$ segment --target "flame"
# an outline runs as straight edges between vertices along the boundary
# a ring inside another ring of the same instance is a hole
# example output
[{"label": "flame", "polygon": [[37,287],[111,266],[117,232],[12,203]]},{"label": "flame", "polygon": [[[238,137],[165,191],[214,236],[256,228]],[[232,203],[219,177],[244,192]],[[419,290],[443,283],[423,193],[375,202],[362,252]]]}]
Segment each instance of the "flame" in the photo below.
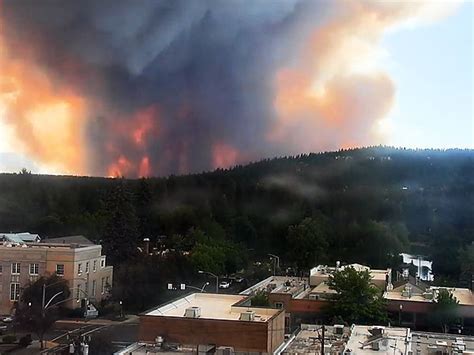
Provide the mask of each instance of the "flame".
[{"label": "flame", "polygon": [[131,126],[133,126],[132,132],[132,136],[133,140],[138,147],[143,147],[148,139],[152,136],[156,138],[159,133],[158,128],[156,125],[156,118],[158,115],[158,109],[157,105],[152,105],[138,111],[131,119]]},{"label": "flame", "polygon": [[117,161],[110,165],[108,169],[108,176],[111,177],[121,177],[125,176],[132,171],[133,165],[125,156],[121,155],[117,160]]},{"label": "flame", "polygon": [[86,120],[86,104],[85,99],[76,93],[73,88],[65,86],[58,86],[49,79],[47,74],[37,66],[27,56],[12,60],[4,45],[0,34],[0,66],[1,70],[0,85],[0,118],[7,127],[11,128],[15,137],[6,137],[15,144],[14,149],[31,156],[46,166],[48,171],[59,171],[63,173],[80,174],[87,172],[86,157],[83,130]]},{"label": "flame", "polygon": [[213,164],[214,169],[219,168],[227,168],[236,165],[237,161],[239,157],[239,151],[235,148],[230,145],[225,143],[221,142],[214,144],[212,148]]},{"label": "flame", "polygon": [[148,156],[144,156],[141,161],[139,167],[139,176],[142,177],[146,177],[150,176],[150,163],[149,158]]}]

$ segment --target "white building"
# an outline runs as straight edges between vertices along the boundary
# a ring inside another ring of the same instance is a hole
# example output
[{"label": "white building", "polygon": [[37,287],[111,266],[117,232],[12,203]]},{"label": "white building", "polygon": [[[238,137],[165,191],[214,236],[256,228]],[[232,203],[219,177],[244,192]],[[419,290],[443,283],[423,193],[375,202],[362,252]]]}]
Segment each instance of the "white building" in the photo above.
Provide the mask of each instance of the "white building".
[{"label": "white building", "polygon": [[[434,280],[434,276],[432,272],[432,261],[426,260],[423,256],[407,254],[408,253],[402,253],[398,254],[403,258],[403,263],[409,265],[411,264],[417,267],[417,272],[416,276],[423,281],[428,281],[430,282]],[[407,278],[409,274],[409,269],[404,267],[403,272],[403,276]]]}]

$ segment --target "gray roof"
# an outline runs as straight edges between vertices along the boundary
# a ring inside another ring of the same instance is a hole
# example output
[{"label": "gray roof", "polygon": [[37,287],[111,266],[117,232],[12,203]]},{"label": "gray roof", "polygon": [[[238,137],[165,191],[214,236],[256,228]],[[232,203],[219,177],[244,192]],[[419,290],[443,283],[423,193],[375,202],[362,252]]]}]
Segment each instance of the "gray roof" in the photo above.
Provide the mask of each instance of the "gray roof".
[{"label": "gray roof", "polygon": [[52,238],[43,239],[42,242],[47,243],[57,243],[70,244],[92,245],[96,244],[94,243],[85,237],[81,235],[77,235],[75,236],[68,236]]},{"label": "gray roof", "polygon": [[0,240],[8,241],[9,242],[21,244],[24,243],[39,242],[41,239],[38,234],[33,234],[26,232],[22,233],[0,233]]}]

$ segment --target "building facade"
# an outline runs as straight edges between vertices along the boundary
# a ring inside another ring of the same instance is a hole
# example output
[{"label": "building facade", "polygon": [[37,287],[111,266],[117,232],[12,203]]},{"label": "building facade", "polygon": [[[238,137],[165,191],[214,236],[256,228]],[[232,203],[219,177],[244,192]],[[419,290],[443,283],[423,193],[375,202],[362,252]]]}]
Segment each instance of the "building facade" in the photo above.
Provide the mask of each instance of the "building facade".
[{"label": "building facade", "polygon": [[196,348],[198,352],[218,352],[226,349],[233,352],[240,353],[271,354],[284,342],[285,310],[249,307],[239,304],[247,299],[243,296],[234,295],[195,293],[146,312],[140,315],[139,341],[151,344],[161,343],[167,347],[183,348],[187,347]]},{"label": "building facade", "polygon": [[80,306],[80,301],[86,299],[94,304],[108,295],[108,291],[112,284],[113,266],[106,266],[106,257],[102,255],[102,246],[93,244],[61,243],[14,243],[5,241],[0,243],[0,314],[10,314],[16,301],[20,300],[22,290],[31,283],[36,281],[42,276],[58,275],[68,281],[71,293],[71,299],[64,304],[68,307],[73,308]]}]

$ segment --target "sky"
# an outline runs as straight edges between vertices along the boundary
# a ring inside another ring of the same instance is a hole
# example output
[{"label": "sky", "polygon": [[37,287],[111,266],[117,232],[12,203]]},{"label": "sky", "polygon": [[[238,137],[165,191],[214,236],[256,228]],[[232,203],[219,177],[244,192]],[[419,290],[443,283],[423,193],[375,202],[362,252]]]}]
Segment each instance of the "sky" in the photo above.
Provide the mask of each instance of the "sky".
[{"label": "sky", "polygon": [[473,64],[474,2],[470,1],[464,3],[454,14],[433,25],[429,24],[412,30],[407,30],[389,34],[384,38],[383,45],[391,55],[390,63],[386,64],[397,86],[397,96],[395,106],[387,117],[394,129],[388,143],[392,145],[416,148],[474,148],[474,112],[473,108],[474,82]]},{"label": "sky", "polygon": [[62,3],[58,0],[33,1],[0,0],[0,172],[15,172],[25,167],[37,173],[135,177],[190,173],[222,168],[270,157],[382,144],[415,148],[474,148],[473,75],[473,2],[433,1],[275,0],[270,7],[265,0],[204,0],[193,2],[182,0],[105,0]]}]

